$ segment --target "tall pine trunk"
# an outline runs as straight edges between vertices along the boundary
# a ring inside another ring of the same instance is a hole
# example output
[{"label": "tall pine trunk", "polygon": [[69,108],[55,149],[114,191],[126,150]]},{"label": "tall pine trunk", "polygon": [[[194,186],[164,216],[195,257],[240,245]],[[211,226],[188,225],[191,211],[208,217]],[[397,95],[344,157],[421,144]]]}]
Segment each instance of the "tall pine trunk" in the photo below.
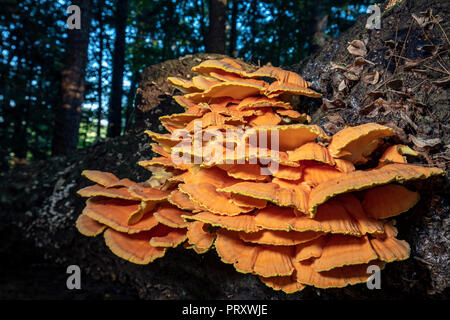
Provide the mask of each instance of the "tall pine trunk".
[{"label": "tall pine trunk", "polygon": [[227,0],[210,0],[209,13],[209,28],[208,39],[206,49],[207,53],[216,53],[225,54],[225,44],[226,40],[225,27],[226,16]]},{"label": "tall pine trunk", "polygon": [[122,110],[123,83],[123,78],[125,58],[125,31],[127,22],[128,10],[128,0],[117,0],[116,9],[115,26],[116,34],[113,57],[113,66],[112,83],[110,104],[108,122],[109,120],[108,135],[110,137],[118,136],[121,134]]},{"label": "tall pine trunk", "polygon": [[81,116],[81,109],[85,93],[85,78],[88,48],[92,6],[91,0],[73,0],[71,4],[79,6],[81,15],[81,29],[67,29],[68,35],[65,49],[64,64],[61,72],[60,99],[55,111],[55,120],[52,144],[52,155],[62,155],[67,154],[76,150],[78,143],[78,135]]},{"label": "tall pine trunk", "polygon": [[104,38],[104,33],[103,12],[104,0],[100,0],[99,3],[98,13],[99,31],[99,52],[98,61],[99,65],[98,72],[98,82],[97,87],[98,85],[97,92],[98,98],[97,121],[97,131],[96,135],[97,139],[101,139],[101,131],[102,109],[102,105],[103,87],[102,83],[103,77],[103,65],[102,67],[103,60]]},{"label": "tall pine trunk", "polygon": [[230,37],[229,52],[229,56],[236,57],[237,53],[237,26],[238,10],[239,0],[232,0],[231,16],[231,20],[230,25],[231,23],[230,33]]}]

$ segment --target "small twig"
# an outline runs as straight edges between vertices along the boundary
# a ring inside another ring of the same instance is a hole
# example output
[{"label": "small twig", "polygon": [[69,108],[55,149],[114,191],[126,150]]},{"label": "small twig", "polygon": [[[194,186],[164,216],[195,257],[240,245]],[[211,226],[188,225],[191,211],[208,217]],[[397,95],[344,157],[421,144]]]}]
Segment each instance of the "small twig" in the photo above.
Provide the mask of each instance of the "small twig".
[{"label": "small twig", "polygon": [[429,262],[425,260],[424,259],[417,256],[413,256],[413,258],[420,262],[424,263],[424,264],[432,266],[433,265]]},{"label": "small twig", "polygon": [[411,29],[413,23],[412,18],[411,20],[407,34],[407,35],[403,44],[402,47],[400,54],[398,59],[396,59],[396,66],[393,75],[395,75],[398,68],[400,57],[402,57],[406,44],[408,40]]},{"label": "small twig", "polygon": [[434,71],[443,73],[449,75],[450,75],[450,73],[447,71],[431,67],[431,66],[424,65],[424,67],[425,67]]},{"label": "small twig", "polygon": [[437,61],[442,68],[447,72],[445,73],[449,73],[449,72],[445,66],[441,64],[441,63],[439,60]]},{"label": "small twig", "polygon": [[444,30],[437,19],[435,18],[431,12],[430,11],[430,15],[431,17],[434,21],[440,28],[446,39],[448,44],[450,45],[450,42]]}]

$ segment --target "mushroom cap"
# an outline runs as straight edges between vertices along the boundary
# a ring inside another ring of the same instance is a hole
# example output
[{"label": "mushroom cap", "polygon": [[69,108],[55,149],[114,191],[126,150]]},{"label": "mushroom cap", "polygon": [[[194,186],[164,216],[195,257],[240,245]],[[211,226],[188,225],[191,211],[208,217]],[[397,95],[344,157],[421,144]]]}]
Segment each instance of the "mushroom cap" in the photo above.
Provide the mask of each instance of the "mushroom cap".
[{"label": "mushroom cap", "polygon": [[196,169],[192,168],[188,171],[190,172],[184,176],[184,184],[192,184],[202,182],[211,184],[218,188],[220,188],[232,185],[240,181],[240,180],[234,178],[227,175],[227,172],[216,167],[210,168],[202,168]]},{"label": "mushroom cap", "polygon": [[275,81],[275,82],[271,83],[265,93],[269,98],[277,97],[281,95],[301,95],[310,97],[314,98],[318,98],[322,96],[321,94],[309,88],[303,87],[295,84],[289,83],[283,83]]},{"label": "mushroom cap", "polygon": [[163,257],[167,248],[151,246],[150,241],[156,232],[152,231],[146,231],[135,234],[126,234],[109,228],[104,233],[105,244],[108,246],[113,253],[122,258],[136,264],[147,264],[158,258]]},{"label": "mushroom cap", "polygon": [[335,165],[335,161],[329,153],[328,149],[314,142],[308,142],[293,150],[287,152],[289,160],[294,161],[298,161],[311,160],[327,164],[334,166]]},{"label": "mushroom cap", "polygon": [[207,77],[199,75],[198,76],[194,76],[192,79],[192,82],[196,88],[198,88],[203,91],[208,89],[212,86],[219,83],[221,81],[218,81],[215,79],[211,77]]},{"label": "mushroom cap", "polygon": [[171,156],[171,154],[163,149],[160,145],[155,143],[151,143],[150,145],[152,149],[153,152],[167,158]]},{"label": "mushroom cap", "polygon": [[155,188],[149,187],[145,187],[140,185],[136,185],[134,186],[129,188],[129,192],[134,196],[139,199],[143,201],[162,201],[167,199],[170,193],[170,191],[164,190],[160,190]]},{"label": "mushroom cap", "polygon": [[269,110],[265,110],[262,115],[259,115],[253,116],[249,119],[248,124],[252,127],[260,126],[273,125],[278,125],[282,120],[280,116],[272,110],[270,108]]},{"label": "mushroom cap", "polygon": [[409,147],[405,145],[397,144],[398,145],[393,145],[388,147],[384,152],[379,161],[380,164],[388,163],[392,162],[397,163],[407,163],[407,161],[405,155],[408,155],[417,156],[419,153]]},{"label": "mushroom cap", "polygon": [[295,255],[293,257],[293,261],[297,261],[298,262],[307,260],[311,258],[317,258],[321,256],[323,248],[327,241],[327,236],[322,236],[311,241],[296,245],[295,251]]},{"label": "mushroom cap", "polygon": [[404,186],[392,184],[376,187],[365,191],[362,203],[365,212],[366,212],[375,219],[383,219],[398,215],[409,210],[411,208],[416,205],[420,198],[420,196],[418,192],[411,191],[404,187]]},{"label": "mushroom cap", "polygon": [[185,113],[200,116],[209,110],[208,109],[208,108],[198,104],[192,100],[184,96],[173,96],[174,100],[182,107],[185,109]]},{"label": "mushroom cap", "polygon": [[289,119],[295,120],[302,123],[308,122],[308,124],[311,120],[310,116],[309,116],[305,113],[301,114],[297,111],[296,110],[292,110],[276,109],[275,111],[281,116],[291,118]]},{"label": "mushroom cap", "polygon": [[200,221],[196,221],[189,223],[187,234],[188,242],[197,253],[205,253],[210,249],[214,242],[216,235],[205,230],[206,224]]},{"label": "mushroom cap", "polygon": [[261,175],[261,166],[257,164],[244,163],[242,164],[220,164],[216,166],[225,171],[228,175],[236,179],[244,180],[259,181],[265,181],[269,179],[268,175]]},{"label": "mushroom cap", "polygon": [[159,236],[153,236],[150,240],[150,245],[154,247],[164,247],[162,248],[176,247],[182,243],[187,239],[187,229],[183,228],[183,229],[178,228],[176,229],[170,229],[166,234]]},{"label": "mushroom cap", "polygon": [[261,230],[255,223],[253,215],[246,214],[242,214],[237,216],[223,216],[211,213],[212,212],[203,211],[191,216],[185,216],[184,218],[203,222],[204,223],[209,224],[215,227],[218,227],[233,231],[254,232]]},{"label": "mushroom cap", "polygon": [[293,108],[291,104],[287,102],[274,98],[270,98],[263,96],[250,96],[252,97],[247,97],[239,101],[237,106],[237,110],[242,111],[246,109],[265,108],[280,108],[288,110]]},{"label": "mushroom cap", "polygon": [[336,169],[344,173],[347,173],[355,171],[355,167],[352,162],[347,160],[341,159],[334,159]]},{"label": "mushroom cap", "polygon": [[[258,133],[265,131],[265,133],[269,139],[272,137],[272,134],[278,133],[278,150],[281,151],[293,150],[308,142],[313,142],[318,136],[324,139],[328,139],[328,137],[322,129],[316,125],[296,124],[287,124],[289,125],[266,126],[254,127],[255,133]],[[245,134],[249,136],[254,133],[250,132]],[[271,145],[268,141],[267,146]]]},{"label": "mushroom cap", "polygon": [[159,117],[159,120],[164,127],[165,128],[170,132],[172,133],[176,130],[186,128],[187,124],[197,119],[200,119],[202,115],[185,113],[177,113],[179,114],[175,114],[163,116]]},{"label": "mushroom cap", "polygon": [[321,256],[315,259],[311,265],[314,270],[318,272],[327,271],[336,268],[350,265],[365,264],[371,261],[378,259],[378,255],[373,249],[367,236],[357,237],[346,235],[338,235],[334,234],[329,236],[323,247]]},{"label": "mushroom cap", "polygon": [[363,264],[347,266],[336,268],[329,271],[317,272],[311,267],[313,260],[306,260],[308,261],[293,262],[295,269],[295,273],[297,281],[303,284],[312,286],[323,289],[330,288],[341,288],[350,285],[367,282],[371,275],[366,272],[369,265],[379,265],[383,266],[383,264],[377,261],[371,261],[370,264]]},{"label": "mushroom cap", "polygon": [[279,179],[292,180],[297,180],[301,179],[303,172],[303,166],[295,167],[288,166],[282,165],[278,165],[276,169],[273,169],[269,168],[273,176]]},{"label": "mushroom cap", "polygon": [[226,263],[233,264],[236,270],[243,273],[250,273],[260,275],[265,277],[280,276],[286,276],[291,275],[294,270],[291,259],[293,247],[285,246],[269,246],[247,243],[239,239],[238,235],[230,231],[222,230],[218,230],[215,244],[216,250],[222,261]]},{"label": "mushroom cap", "polygon": [[312,219],[302,214],[296,214],[293,209],[281,208],[270,206],[255,212],[255,221],[258,226],[264,229],[289,231],[290,230],[301,232],[310,231],[326,233],[337,233],[354,235],[358,236],[362,234],[356,222],[337,201],[331,201],[320,206],[316,217]]},{"label": "mushroom cap", "polygon": [[223,71],[217,70],[219,71],[212,72],[211,71],[210,76],[216,79],[226,82],[238,82],[252,84],[258,85],[263,87],[267,87],[267,85],[264,81],[255,79],[243,78],[237,75],[233,74]]},{"label": "mushroom cap", "polygon": [[158,222],[172,228],[186,228],[189,224],[181,217],[184,215],[190,215],[190,212],[188,212],[181,210],[175,206],[170,204],[166,203],[160,205],[153,214]]},{"label": "mushroom cap", "polygon": [[179,190],[184,193],[188,195],[191,201],[205,210],[211,212],[221,215],[234,216],[252,210],[252,208],[244,208],[233,203],[229,199],[228,195],[225,193],[220,191],[216,191],[216,187],[211,184],[203,182],[198,183],[186,184],[179,184]]},{"label": "mushroom cap", "polygon": [[89,237],[93,237],[98,235],[102,233],[106,228],[106,226],[105,225],[100,223],[84,214],[80,214],[77,219],[76,222],[76,227],[79,232],[84,235]]},{"label": "mushroom cap", "polygon": [[381,138],[395,135],[395,132],[389,127],[388,127],[374,123],[367,123],[359,126],[345,128],[338,132],[333,136],[328,148],[333,157],[348,160],[356,164],[364,163],[367,161],[366,157],[372,153],[378,146]]},{"label": "mushroom cap", "polygon": [[211,72],[224,71],[228,73],[228,74],[241,76],[241,75],[245,74],[241,66],[234,61],[230,59],[222,59],[220,60],[206,60],[200,63],[199,65],[195,66],[191,69],[192,71],[207,75],[210,75]]},{"label": "mushroom cap", "polygon": [[186,170],[190,168],[189,164],[183,162],[177,163],[173,161],[172,161],[171,157],[156,157],[149,160],[143,160],[138,162],[138,166],[139,165],[150,171],[152,171],[154,167],[159,167],[170,168],[178,170]]},{"label": "mushroom cap", "polygon": [[327,164],[316,164],[314,165],[308,165],[304,166],[303,171],[302,179],[308,186],[314,187],[319,185],[327,181],[335,179],[339,179],[344,173],[338,170],[334,167]]},{"label": "mushroom cap", "polygon": [[335,198],[356,221],[356,223],[360,231],[364,234],[368,233],[371,234],[384,234],[385,230],[384,229],[383,223],[371,217],[364,211],[361,203],[358,198],[351,193],[347,193],[340,195]]},{"label": "mushroom cap", "polygon": [[230,201],[235,204],[241,207],[248,208],[256,208],[260,209],[265,207],[267,206],[267,202],[266,200],[258,199],[242,195],[236,194],[230,194]]},{"label": "mushroom cap", "polygon": [[114,188],[106,188],[102,186],[97,184],[83,188],[77,191],[77,195],[78,194],[83,197],[88,197],[101,196],[109,198],[114,198],[128,200],[133,200],[138,201],[141,199],[135,196],[129,192],[128,188],[124,187]]},{"label": "mushroom cap", "polygon": [[251,73],[248,73],[247,76],[257,78],[272,78],[278,81],[275,82],[295,85],[299,87],[307,88],[310,84],[301,77],[301,76],[296,73],[290,71],[284,70],[278,67],[274,67],[269,65],[266,65]]},{"label": "mushroom cap", "polygon": [[320,184],[311,191],[309,199],[309,210],[311,217],[314,217],[318,205],[337,195],[354,191],[358,191],[380,185],[388,184],[392,182],[400,182],[419,179],[425,179],[437,175],[443,175],[444,171],[437,168],[429,168],[408,164],[389,164],[382,167],[366,171],[360,170],[346,174],[336,179],[326,181]]},{"label": "mushroom cap", "polygon": [[264,277],[260,276],[259,279],[265,284],[269,287],[275,290],[280,290],[288,294],[294,293],[302,290],[307,287],[306,286],[297,282],[295,274],[291,276],[266,277]]},{"label": "mushroom cap", "polygon": [[295,189],[291,189],[281,188],[278,184],[272,183],[246,182],[241,182],[225,188],[217,189],[224,192],[238,194],[269,201],[281,206],[294,206],[300,210],[304,210],[307,205],[307,196],[306,192],[299,188]]},{"label": "mushroom cap", "polygon": [[193,211],[199,208],[189,199],[189,196],[183,193],[177,189],[176,189],[172,191],[168,197],[168,202],[176,206],[182,210]]},{"label": "mushroom cap", "polygon": [[164,134],[153,132],[149,130],[144,131],[150,138],[161,146],[166,152],[170,152],[172,147],[176,146],[178,144],[182,141],[181,138],[174,137],[170,134]]},{"label": "mushroom cap", "polygon": [[94,182],[100,185],[105,187],[109,187],[113,185],[115,185],[119,182],[119,178],[113,174],[108,172],[105,172],[97,170],[83,170],[81,174],[81,175]]},{"label": "mushroom cap", "polygon": [[313,219],[305,215],[296,217],[292,223],[291,228],[298,231],[312,230],[330,233],[337,233],[355,236],[359,236],[363,234],[355,220],[338,201],[331,199],[318,207],[316,217]]},{"label": "mushroom cap", "polygon": [[236,81],[232,82],[222,82],[212,86],[207,90],[203,92],[193,93],[186,95],[186,97],[195,102],[209,102],[212,100],[221,98],[225,97],[229,97],[235,99],[242,99],[247,97],[260,95],[266,91],[265,87],[259,84],[240,81]]},{"label": "mushroom cap", "polygon": [[141,210],[139,203],[117,199],[111,199],[98,197],[94,197],[87,200],[85,209],[83,211],[84,214],[94,220],[120,232],[130,233],[131,234],[149,230],[155,227],[158,223],[155,217],[150,213],[143,215],[141,219],[135,223],[130,225],[129,221],[131,217]]},{"label": "mushroom cap", "polygon": [[167,82],[172,86],[184,93],[187,93],[200,92],[204,90],[200,88],[195,85],[192,81],[177,77],[167,77]]},{"label": "mushroom cap", "polygon": [[267,230],[260,230],[260,231],[249,233],[239,233],[240,239],[244,241],[263,245],[286,246],[294,246],[303,243],[308,242],[322,236],[324,233],[313,231],[305,231],[301,232],[293,231]]},{"label": "mushroom cap", "polygon": [[395,238],[397,234],[397,228],[393,227],[391,223],[385,223],[386,233],[386,237],[380,237],[370,238],[370,242],[373,248],[381,261],[388,262],[398,261],[407,259],[410,255],[410,247],[408,243],[403,240],[399,240]]}]

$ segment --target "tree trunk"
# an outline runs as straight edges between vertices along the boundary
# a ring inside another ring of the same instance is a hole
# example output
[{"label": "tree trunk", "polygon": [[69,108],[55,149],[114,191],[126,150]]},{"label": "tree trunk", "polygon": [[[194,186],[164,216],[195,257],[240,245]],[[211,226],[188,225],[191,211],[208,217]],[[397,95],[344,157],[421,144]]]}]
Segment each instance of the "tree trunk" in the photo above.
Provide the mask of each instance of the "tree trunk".
[{"label": "tree trunk", "polygon": [[218,53],[225,54],[225,40],[226,42],[225,28],[226,14],[227,0],[210,0],[209,13],[209,28],[208,39],[206,49],[207,53]]},{"label": "tree trunk", "polygon": [[97,133],[96,135],[97,139],[101,139],[101,131],[102,109],[102,104],[103,88],[102,84],[103,76],[103,68],[102,64],[103,60],[104,36],[103,9],[104,4],[104,0],[101,0],[99,3],[98,17],[99,25],[99,52],[98,61],[99,65],[98,72],[98,86],[97,91],[98,95],[97,124]]},{"label": "tree trunk", "polygon": [[76,150],[78,143],[78,134],[81,115],[81,108],[84,100],[85,88],[85,76],[87,60],[87,52],[89,39],[91,0],[75,0],[71,3],[79,6],[81,14],[81,29],[68,29],[68,34],[65,52],[64,63],[61,74],[60,99],[59,104],[56,109],[52,148],[53,155],[64,155]]},{"label": "tree trunk", "polygon": [[237,53],[237,24],[238,12],[239,0],[232,0],[231,19],[230,38],[229,49],[228,51],[230,56],[235,57],[236,57]]},{"label": "tree trunk", "polygon": [[121,124],[122,118],[121,114],[122,108],[123,84],[123,77],[125,58],[125,32],[128,13],[128,0],[117,0],[115,26],[116,34],[113,58],[113,65],[112,84],[110,105],[108,121],[109,119],[108,136],[111,137],[119,136],[121,133]]}]

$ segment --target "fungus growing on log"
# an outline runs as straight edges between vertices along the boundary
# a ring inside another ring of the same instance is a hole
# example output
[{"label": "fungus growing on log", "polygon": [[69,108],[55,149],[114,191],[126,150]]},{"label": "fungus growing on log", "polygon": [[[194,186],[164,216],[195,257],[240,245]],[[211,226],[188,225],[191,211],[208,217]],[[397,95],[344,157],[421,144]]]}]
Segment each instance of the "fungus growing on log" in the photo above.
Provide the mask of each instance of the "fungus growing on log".
[{"label": "fungus growing on log", "polygon": [[310,84],[295,73],[270,66],[251,71],[238,61],[227,59],[205,61],[191,70],[200,74],[189,80],[172,77],[167,81],[185,95],[173,96],[186,112],[159,118],[169,133],[146,132],[155,143],[151,145],[157,157],[140,161],[139,165],[153,173],[148,181],[140,183],[118,178],[114,174],[93,170],[82,171],[84,176],[96,184],[77,191],[79,195],[87,198],[86,207],[76,221],[76,227],[84,236],[96,236],[104,232],[105,242],[114,254],[133,263],[146,264],[163,256],[168,249],[182,244],[200,254],[214,248],[222,261],[233,265],[238,272],[256,274],[268,287],[290,293],[299,291],[310,285],[319,288],[342,287],[368,281],[367,267],[407,259],[410,253],[409,244],[397,238],[397,230],[388,219],[407,211],[419,202],[419,192],[402,186],[405,182],[445,174],[440,169],[408,164],[405,155],[418,155],[415,151],[404,145],[390,145],[382,139],[395,135],[393,130],[380,124],[370,123],[346,128],[329,137],[319,126],[305,123],[310,121],[309,116],[294,110],[292,95],[321,96],[310,88]]}]

